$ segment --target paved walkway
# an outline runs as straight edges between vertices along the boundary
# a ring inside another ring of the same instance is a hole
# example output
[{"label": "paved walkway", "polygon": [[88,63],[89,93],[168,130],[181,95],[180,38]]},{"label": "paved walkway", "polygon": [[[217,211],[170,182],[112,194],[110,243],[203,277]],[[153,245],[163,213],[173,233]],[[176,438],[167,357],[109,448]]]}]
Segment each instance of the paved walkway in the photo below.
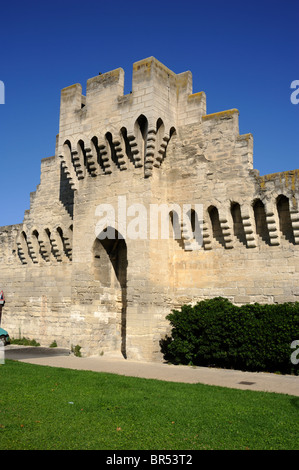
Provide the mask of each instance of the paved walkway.
[{"label": "paved walkway", "polygon": [[7,346],[6,357],[34,364],[43,365],[81,370],[87,370],[99,372],[104,372],[137,377],[177,382],[194,383],[199,383],[239,389],[281,393],[290,395],[299,396],[299,376],[285,375],[280,375],[260,372],[256,373],[222,369],[202,367],[179,366],[162,363],[149,363],[123,359],[122,357],[104,356],[83,358],[77,357],[65,350],[57,350],[49,348],[43,348],[42,354],[37,354],[39,348],[28,348],[22,349],[23,354],[18,356],[18,348],[11,346]]}]

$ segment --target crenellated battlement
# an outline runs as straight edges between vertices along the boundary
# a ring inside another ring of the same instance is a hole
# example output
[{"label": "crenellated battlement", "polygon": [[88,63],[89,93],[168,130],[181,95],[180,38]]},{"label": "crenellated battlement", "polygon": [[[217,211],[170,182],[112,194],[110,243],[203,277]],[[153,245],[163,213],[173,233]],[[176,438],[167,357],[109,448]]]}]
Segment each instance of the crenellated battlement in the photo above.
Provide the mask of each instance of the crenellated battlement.
[{"label": "crenellated battlement", "polygon": [[75,84],[63,89],[61,93],[60,124],[59,134],[67,133],[67,126],[73,126],[77,125],[77,129],[72,130],[79,132],[93,124],[100,126],[104,125],[120,127],[126,123],[129,130],[133,128],[135,122],[140,114],[146,114],[149,121],[149,126],[153,127],[158,118],[162,118],[165,123],[166,127],[176,126],[198,121],[200,117],[206,113],[205,96],[203,92],[192,94],[192,75],[190,71],[176,74],[154,58],[150,57],[133,64],[132,89],[130,94],[124,96],[124,70],[120,68],[91,78],[87,81],[86,96],[82,95],[82,85]]},{"label": "crenellated battlement", "polygon": [[[121,68],[93,77],[87,81],[86,96],[82,96],[82,87],[79,83],[63,89],[61,95],[60,125],[57,149],[57,154],[61,159],[62,165],[72,188],[77,191],[82,180],[89,176],[110,175],[113,171],[143,168],[143,175],[146,179],[151,176],[155,168],[160,168],[165,158],[171,138],[186,127],[198,126],[197,139],[207,140],[206,154],[208,159],[228,157],[227,149],[223,150],[223,145],[233,146],[243,147],[241,162],[245,169],[252,168],[252,138],[239,135],[239,111],[234,109],[206,115],[206,96],[203,91],[194,93],[192,87],[192,75],[190,71],[176,74],[152,57],[133,63],[132,92],[124,96],[124,72]],[[220,132],[223,136],[223,142],[218,146],[219,154],[215,153],[214,139],[210,137]],[[209,146],[209,140],[212,145],[212,155]]]},{"label": "crenellated battlement", "polygon": [[[61,95],[60,123],[58,147],[58,153],[67,169],[72,185],[76,190],[76,181],[84,178],[85,168],[92,177],[101,174],[110,174],[112,160],[122,170],[127,169],[127,160],[131,161],[136,168],[144,166],[144,177],[151,176],[153,167],[159,167],[164,157],[168,143],[174,132],[181,126],[198,122],[206,112],[206,100],[204,92],[192,94],[192,72],[176,74],[152,57],[135,63],[133,67],[132,92],[124,96],[124,72],[122,68],[93,77],[87,81],[86,96],[82,96],[82,86],[78,83],[62,90]],[[81,162],[85,158],[85,167]]]}]

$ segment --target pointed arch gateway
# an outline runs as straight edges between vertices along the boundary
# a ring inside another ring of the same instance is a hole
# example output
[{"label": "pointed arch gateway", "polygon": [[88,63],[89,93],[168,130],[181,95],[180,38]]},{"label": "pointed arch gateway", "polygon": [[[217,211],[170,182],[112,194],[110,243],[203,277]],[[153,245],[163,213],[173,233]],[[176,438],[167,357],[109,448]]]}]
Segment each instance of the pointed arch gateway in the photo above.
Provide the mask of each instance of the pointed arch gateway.
[{"label": "pointed arch gateway", "polygon": [[[120,336],[120,347],[122,355],[127,358],[126,345],[127,313],[127,267],[128,263],[127,258],[127,245],[125,240],[117,230],[111,227],[108,227],[100,233],[96,239],[93,246],[93,256],[94,278],[101,283],[101,287],[114,291],[116,297],[121,298],[121,308],[117,320],[119,322]],[[113,238],[108,238],[110,234],[114,234]],[[106,233],[108,237],[104,238]]]}]

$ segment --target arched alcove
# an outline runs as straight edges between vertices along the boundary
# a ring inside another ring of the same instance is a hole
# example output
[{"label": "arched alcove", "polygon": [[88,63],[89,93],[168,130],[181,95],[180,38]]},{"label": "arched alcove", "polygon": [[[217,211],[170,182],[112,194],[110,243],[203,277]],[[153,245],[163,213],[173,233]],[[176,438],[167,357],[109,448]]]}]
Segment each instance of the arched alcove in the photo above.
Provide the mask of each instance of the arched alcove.
[{"label": "arched alcove", "polygon": [[221,228],[218,210],[215,206],[209,206],[208,211],[211,223],[213,235],[213,237],[218,243],[224,247],[225,247],[225,243],[223,233]]},{"label": "arched alcove", "polygon": [[27,236],[25,232],[26,231],[22,231],[18,237],[17,240],[17,246],[18,248],[17,253],[22,264],[27,264],[30,257],[27,241]]},{"label": "arched alcove", "polygon": [[291,243],[294,244],[295,242],[291,219],[290,213],[289,202],[289,198],[283,195],[279,195],[276,200],[278,216],[279,218],[279,226],[281,234]]},{"label": "arched alcove", "polygon": [[34,263],[37,263],[40,257],[42,257],[41,249],[39,239],[39,231],[38,233],[37,229],[34,229],[31,234],[31,244],[32,248],[31,257]]},{"label": "arched alcove", "polygon": [[142,114],[143,115],[140,115],[136,121],[135,126],[135,134],[140,154],[140,158],[143,165],[144,164],[144,160],[146,149],[147,138],[148,130],[148,121],[146,117]]},{"label": "arched alcove", "polygon": [[255,220],[256,230],[257,235],[267,244],[270,244],[270,238],[268,229],[267,225],[265,208],[263,203],[260,199],[256,199],[253,204],[253,208]]},{"label": "arched alcove", "polygon": [[170,234],[170,238],[175,239],[179,245],[183,250],[184,247],[184,243],[182,237],[181,216],[182,215],[179,215],[177,211],[173,210],[169,212],[170,227],[169,228]]},{"label": "arched alcove", "polygon": [[135,165],[134,157],[132,151],[128,137],[127,129],[124,127],[122,127],[120,131],[120,136],[123,142],[125,151],[129,161],[134,165]]},{"label": "arched alcove", "polygon": [[186,214],[190,220],[191,228],[192,233],[190,234],[193,240],[195,240],[199,246],[202,246],[203,242],[202,237],[202,231],[201,222],[202,222],[199,217],[199,215],[196,210],[192,209],[190,209]]},{"label": "arched alcove", "polygon": [[118,160],[116,155],[115,146],[114,146],[112,134],[109,132],[108,131],[105,135],[106,145],[110,159],[119,169],[119,165]]},{"label": "arched alcove", "polygon": [[233,223],[233,229],[234,235],[240,242],[246,246],[247,246],[245,233],[244,226],[242,220],[240,203],[234,202],[231,205],[231,212]]},{"label": "arched alcove", "polygon": [[125,358],[126,356],[126,327],[127,297],[127,247],[126,243],[117,230],[115,230],[115,238],[111,239],[107,238],[103,238],[103,231],[95,241],[93,247],[93,269],[94,279],[99,282],[102,287],[114,290],[117,295],[118,291],[119,291],[121,299],[121,314],[119,319],[121,335],[121,352]]}]

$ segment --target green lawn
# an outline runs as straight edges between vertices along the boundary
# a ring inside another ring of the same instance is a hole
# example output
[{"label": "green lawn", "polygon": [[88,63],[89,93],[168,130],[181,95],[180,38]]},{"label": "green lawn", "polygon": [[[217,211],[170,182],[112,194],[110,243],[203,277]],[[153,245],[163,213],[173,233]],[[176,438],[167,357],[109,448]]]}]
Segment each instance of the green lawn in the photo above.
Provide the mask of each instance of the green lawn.
[{"label": "green lawn", "polygon": [[250,391],[245,391],[205,385],[173,383],[85,371],[79,371],[26,364],[8,360],[0,368],[1,384],[0,407],[0,449],[83,450],[93,449],[102,450],[138,450],[265,449],[299,449],[299,436],[298,414],[299,408],[299,398],[287,395]]}]

